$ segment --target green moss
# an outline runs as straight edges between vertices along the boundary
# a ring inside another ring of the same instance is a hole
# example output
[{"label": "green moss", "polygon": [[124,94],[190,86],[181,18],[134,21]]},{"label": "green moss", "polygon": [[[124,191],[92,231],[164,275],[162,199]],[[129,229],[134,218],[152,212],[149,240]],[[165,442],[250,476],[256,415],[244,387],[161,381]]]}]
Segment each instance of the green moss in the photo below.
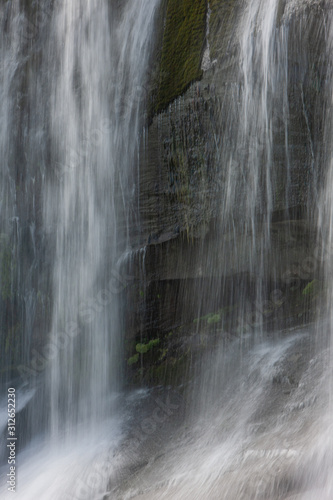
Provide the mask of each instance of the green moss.
[{"label": "green moss", "polygon": [[137,353],[144,354],[148,352],[154,347],[158,345],[160,341],[159,339],[154,339],[150,341],[147,344],[139,343],[136,345],[136,349]]},{"label": "green moss", "polygon": [[156,111],[158,112],[165,108],[172,100],[183,93],[187,88],[191,82],[201,78],[202,74],[201,65],[202,56],[205,45],[206,20],[207,4],[206,0],[169,0],[168,2],[161,58],[160,73],[157,107]]},{"label": "green moss", "polygon": [[206,315],[199,318],[197,318],[193,321],[195,325],[201,322],[207,322],[208,326],[209,325],[215,324],[221,321],[221,316],[220,312],[216,313],[210,313]]},{"label": "green moss", "polygon": [[159,345],[160,341],[158,338],[156,339],[154,339],[150,341],[148,345],[151,347],[155,347],[155,346]]},{"label": "green moss", "polygon": [[148,344],[137,343],[139,344],[136,345],[136,349],[137,353],[142,354],[144,354],[148,352]]},{"label": "green moss", "polygon": [[315,279],[314,280],[307,284],[307,285],[302,292],[302,295],[305,296],[309,296],[313,297],[317,295],[321,288],[321,285],[319,281]]},{"label": "green moss", "polygon": [[132,365],[137,363],[139,359],[139,353],[138,353],[133,356],[129,358],[127,362],[129,366],[133,366]]},{"label": "green moss", "polygon": [[168,348],[163,348],[165,349],[160,350],[160,354],[159,361],[165,360],[163,359],[167,356],[168,352]]},{"label": "green moss", "polygon": [[219,323],[221,320],[221,315],[219,314],[215,314],[211,316],[210,316],[207,321],[208,325],[213,324]]}]

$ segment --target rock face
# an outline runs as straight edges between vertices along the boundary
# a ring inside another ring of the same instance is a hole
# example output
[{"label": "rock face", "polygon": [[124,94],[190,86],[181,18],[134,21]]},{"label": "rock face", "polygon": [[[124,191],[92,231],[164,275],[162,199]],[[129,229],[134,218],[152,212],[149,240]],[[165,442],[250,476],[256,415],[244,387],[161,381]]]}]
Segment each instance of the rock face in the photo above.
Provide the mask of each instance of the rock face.
[{"label": "rock face", "polygon": [[[50,165],[47,134],[48,124],[41,128],[33,112],[36,108],[47,82],[47,75],[41,75],[36,85],[31,85],[40,66],[45,35],[49,30],[51,11],[49,0],[38,10],[36,3],[24,0],[0,6],[0,57],[2,80],[0,92],[1,150],[2,154],[0,170],[1,202],[0,224],[1,228],[0,244],[0,377],[7,374],[15,366],[28,361],[31,348],[35,347],[49,329],[48,325],[51,305],[50,286],[50,265],[53,253],[52,248],[48,247],[42,225],[42,202],[44,182],[47,170],[50,176],[54,175],[54,165]],[[29,95],[29,88],[34,89]]]},{"label": "rock face", "polygon": [[[155,244],[179,238],[183,232],[189,239],[201,239],[209,232],[210,224],[220,217],[222,193],[229,187],[223,174],[229,166],[223,165],[225,146],[224,142],[225,137],[237,133],[238,122],[230,123],[231,104],[237,97],[233,89],[242,85],[238,69],[241,63],[238,36],[240,12],[238,2],[214,2],[210,23],[215,29],[210,32],[210,46],[214,56],[212,67],[197,80],[191,83],[188,90],[169,104],[168,109],[155,115],[148,129],[142,147],[140,173],[140,197],[143,238],[147,244]],[[276,109],[272,115],[273,159],[275,177],[271,180],[275,190],[271,217],[273,221],[304,217],[313,202],[321,172],[321,157],[324,95],[324,83],[327,71],[326,67],[325,38],[323,19],[318,18],[318,2],[295,2],[286,9],[285,2],[281,2],[277,18],[281,24],[275,28],[283,32],[287,55],[284,62],[288,74],[283,83],[288,84],[287,93],[288,117],[283,114],[283,109]],[[270,96],[277,107],[283,104],[282,90],[276,89],[276,95]],[[288,118],[288,136],[286,139],[285,122]],[[227,126],[233,128],[230,135]],[[203,37],[202,48],[206,44]],[[261,169],[266,169],[262,161]]]},{"label": "rock face", "polygon": [[[221,207],[220,201],[227,186],[222,172],[228,168],[223,163],[225,146],[223,142],[228,133],[226,126],[234,127],[233,133],[237,134],[237,121],[230,124],[231,102],[235,99],[234,88],[241,85],[238,68],[241,63],[237,36],[239,9],[236,2],[230,2],[229,9],[234,11],[229,17],[225,16],[226,3],[222,2],[221,13],[217,10],[216,3],[212,25],[219,27],[211,35],[210,45],[217,56],[211,69],[205,72],[200,80],[193,82],[185,93],[171,102],[167,110],[155,115],[142,145],[140,176],[140,196],[143,236],[148,245],[179,237],[180,233],[186,233],[189,239],[200,238],[208,233],[211,222],[218,218]],[[286,148],[285,126],[283,112],[278,106],[284,103],[282,93],[277,89],[273,97],[275,106],[272,125],[273,143],[273,161],[276,178],[272,180],[276,190],[272,206],[273,220],[303,217],[313,199],[320,171],[320,160],[322,133],[323,88],[326,72],[323,20],[317,17],[316,2],[311,9],[306,9],[307,2],[301,12],[293,13],[290,6],[286,14],[281,13],[279,17],[281,25],[276,28],[284,31],[287,69],[288,75],[284,82],[288,85],[288,143]],[[216,18],[220,14],[218,23]]]},{"label": "rock face", "polygon": [[[258,66],[258,75],[251,73],[251,86],[244,78],[244,64],[252,64],[244,56],[244,2],[215,0],[206,5],[206,30],[198,30],[195,46],[177,46],[177,37],[173,44],[169,42],[171,26],[180,33],[185,23],[202,24],[202,12],[197,2],[196,21],[187,12],[184,0],[175,11],[171,0],[165,9],[164,34],[161,38],[160,64],[155,66],[151,95],[152,113],[141,145],[140,168],[141,251],[134,254],[131,270],[138,280],[144,275],[140,309],[152,312],[143,319],[137,308],[136,313],[142,320],[132,322],[132,336],[142,335],[142,330],[153,338],[178,326],[181,319],[200,316],[234,304],[230,297],[238,286],[251,301],[256,296],[259,282],[263,300],[276,289],[284,290],[286,277],[301,280],[303,288],[315,278],[320,278],[320,266],[315,257],[317,240],[316,205],[325,169],[323,136],[326,95],[325,85],[331,70],[326,49],[325,17],[329,4],[320,1],[282,0],[278,3],[271,37],[266,48],[270,51],[267,67],[267,89],[265,95],[260,82],[265,40],[260,30],[248,41],[255,58],[262,42],[258,61],[253,60],[253,67]],[[258,125],[260,118],[255,117],[253,125],[242,123],[249,102],[264,97],[267,101],[267,130],[262,131]],[[200,59],[194,79],[178,66],[184,56],[178,52],[181,47],[193,63],[201,45]],[[249,174],[251,162],[258,164],[254,182]],[[250,89],[255,94],[246,102],[244,94]],[[240,131],[257,142],[247,143]],[[256,202],[249,199],[251,190],[256,191]],[[174,59],[174,66],[167,67],[166,60]],[[174,89],[184,90],[176,97]],[[156,295],[163,295],[163,300],[156,301]],[[172,10],[173,24],[168,18]]]}]

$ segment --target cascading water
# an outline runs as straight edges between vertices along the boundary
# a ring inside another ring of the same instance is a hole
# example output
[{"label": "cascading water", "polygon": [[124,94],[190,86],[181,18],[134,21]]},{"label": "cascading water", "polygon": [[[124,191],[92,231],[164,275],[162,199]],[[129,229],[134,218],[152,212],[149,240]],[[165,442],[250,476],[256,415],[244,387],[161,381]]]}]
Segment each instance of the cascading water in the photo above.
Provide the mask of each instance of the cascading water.
[{"label": "cascading water", "polygon": [[315,500],[319,498],[327,499],[332,498],[333,490],[332,472],[333,468],[333,449],[332,432],[333,428],[332,397],[333,368],[332,361],[333,304],[332,283],[332,225],[333,221],[332,176],[332,160],[333,156],[332,145],[332,114],[333,94],[332,63],[333,19],[330,13],[326,20],[325,25],[327,60],[327,71],[325,93],[324,97],[326,106],[323,111],[324,121],[323,145],[321,158],[325,165],[324,182],[318,201],[318,221],[318,243],[316,250],[323,267],[324,277],[324,292],[322,300],[322,308],[325,312],[325,324],[319,319],[316,324],[317,342],[317,352],[324,351],[324,385],[326,394],[326,402],[317,421],[309,433],[308,444],[305,454],[305,464],[300,473],[302,487],[306,492],[301,498],[305,500]]},{"label": "cascading water", "polygon": [[[27,362],[32,338],[32,313],[36,306],[36,286],[38,261],[40,248],[36,248],[36,229],[38,222],[37,204],[39,196],[37,184],[42,185],[42,160],[45,149],[41,144],[40,155],[40,164],[36,164],[32,149],[35,136],[27,136],[28,119],[24,112],[23,105],[26,88],[23,74],[26,62],[23,52],[26,39],[22,37],[23,25],[18,2],[2,5],[0,14],[1,30],[0,63],[1,67],[1,131],[0,135],[1,167],[1,236],[0,251],[1,273],[1,296],[0,303],[2,327],[7,333],[1,345],[1,354],[2,374],[9,372],[11,364],[15,365],[21,360]],[[30,125],[38,134],[36,124],[32,118]],[[17,147],[18,140],[22,144],[22,148]],[[10,341],[16,338],[15,347]],[[27,203],[23,202],[26,196]]]},{"label": "cascading water", "polygon": [[61,180],[49,184],[44,200],[46,227],[56,234],[55,243],[56,253],[54,271],[54,306],[52,326],[52,340],[57,347],[65,341],[61,336],[69,325],[74,339],[67,343],[58,362],[52,365],[49,384],[51,400],[51,425],[55,433],[65,425],[72,434],[78,421],[90,422],[94,428],[100,417],[105,415],[107,400],[104,395],[119,388],[119,369],[117,361],[120,355],[121,325],[118,315],[119,303],[109,284],[118,258],[127,245],[127,229],[130,223],[131,179],[142,107],[138,101],[143,98],[143,86],[149,40],[149,28],[155,8],[154,2],[149,8],[144,2],[124,7],[117,24],[113,21],[111,29],[107,2],[89,2],[83,9],[80,2],[61,5],[55,24],[54,44],[56,53],[51,93],[51,132],[54,163],[58,165]]},{"label": "cascading water", "polygon": [[[115,393],[120,389],[122,329],[119,294],[126,281],[118,272],[117,262],[129,244],[128,228],[135,222],[135,167],[139,136],[144,123],[144,91],[155,16],[159,2],[142,0],[119,3],[100,0],[90,0],[84,3],[77,1],[34,6],[28,17],[18,0],[1,6],[1,19],[5,28],[1,46],[2,84],[2,130],[1,139],[3,191],[2,205],[3,228],[16,217],[15,178],[26,175],[33,187],[39,182],[38,228],[39,238],[47,249],[50,268],[46,279],[52,284],[48,297],[51,315],[49,336],[44,333],[38,346],[35,341],[32,359],[21,359],[19,370],[29,387],[36,388],[38,395],[29,406],[24,417],[26,440],[34,439],[21,455],[20,484],[16,493],[22,498],[73,498],[108,490],[108,472],[107,457],[111,446],[119,437],[120,422],[116,419]],[[105,473],[97,485],[85,485],[84,478],[105,438],[104,458],[100,464]],[[22,138],[15,128],[23,128],[26,150],[24,159],[25,171],[14,154],[15,149],[21,150]],[[36,459],[43,470],[33,478],[28,462],[36,450],[37,441],[40,453]],[[21,104],[12,87],[15,78],[24,93]],[[69,465],[74,467],[82,485],[67,477]],[[34,218],[30,222],[30,239],[34,240]],[[90,453],[84,455],[82,441]],[[27,315],[33,324],[34,315]],[[34,198],[29,192],[29,200],[33,202]],[[44,299],[39,291],[39,301]]]},{"label": "cascading water", "polygon": [[[293,204],[294,165],[297,159],[290,137],[295,126],[294,106],[295,92],[299,100],[311,172],[303,172],[313,183],[313,193],[308,186],[305,192],[309,221],[316,219],[314,167],[330,158],[332,152],[315,150],[303,83],[311,66],[305,46],[298,42],[299,58],[304,63],[300,68],[289,67],[293,48],[288,15],[298,9],[297,2],[284,2],[259,0],[243,6],[239,31],[239,70],[228,100],[221,106],[221,134],[217,180],[222,187],[220,225],[216,230],[219,236],[217,247],[203,249],[213,270],[217,259],[225,258],[225,276],[231,267],[239,276],[232,286],[222,283],[225,305],[233,308],[232,317],[225,326],[230,329],[232,340],[216,340],[213,354],[203,356],[190,389],[191,408],[186,427],[178,429],[171,442],[114,498],[175,499],[257,500],[264,499],[316,500],[332,498],[332,449],[330,403],[330,354],[327,346],[327,323],[321,316],[316,325],[273,332],[267,318],[290,299],[289,288],[299,286],[293,252],[287,248],[298,222],[289,218],[296,213]],[[318,238],[331,243],[331,172],[326,181],[327,187],[318,208],[322,219]],[[328,106],[325,142],[331,144],[331,82],[330,69],[324,74],[329,96],[320,101]],[[305,268],[310,263],[313,269],[325,259],[320,254],[321,242],[309,259],[299,264]],[[313,36],[323,37],[330,53],[329,19],[322,18],[321,32]],[[286,248],[276,251],[274,233],[277,229],[286,231]],[[216,279],[202,290],[202,302],[222,292],[216,289]],[[306,26],[301,15],[297,20],[301,38]],[[273,225],[274,211],[281,218]],[[197,321],[199,333],[204,322]],[[293,84],[296,72],[300,83]],[[327,310],[333,310],[330,297]],[[212,83],[221,76],[217,71]]]},{"label": "cascading water", "polygon": [[[332,245],[332,153],[330,145],[317,152],[303,83],[312,65],[302,44],[303,17],[296,18],[300,45],[293,46],[290,20],[302,1],[258,0],[241,5],[237,36],[236,69],[215,131],[218,166],[215,179],[220,193],[216,240],[202,252],[211,271],[223,269],[218,291],[215,278],[196,293],[199,311],[220,297],[229,317],[222,319],[222,340],[217,333],[209,350],[194,364],[190,383],[179,390],[190,403],[185,425],[179,399],[155,397],[153,407],[147,403],[145,390],[127,397],[117,394],[121,386],[122,328],[120,290],[125,280],[118,271],[131,253],[129,231],[137,215],[132,210],[137,188],[135,166],[144,103],[143,92],[158,0],[115,1],[97,0],[47,3],[40,26],[27,21],[19,0],[0,8],[4,31],[0,57],[3,73],[1,108],[1,253],[1,314],[12,314],[13,333],[20,331],[22,353],[11,353],[28,384],[17,391],[25,434],[19,458],[18,497],[24,499],[137,499],[319,500],[332,499],[331,372],[327,330],[331,330],[332,318],[303,327],[278,332],[279,322],[269,321],[273,311],[286,306],[297,279],[291,241],[295,236],[293,181],[300,183],[293,167],[299,156],[290,139],[300,115],[293,115],[296,98],[300,109],[310,172],[303,176],[312,181],[313,188],[304,187],[304,204],[308,206],[307,217],[320,228],[312,262],[325,262],[327,311],[332,312],[330,252]],[[325,71],[325,144],[331,144],[332,74],[330,63]],[[325,39],[324,64],[329,60],[332,46],[331,18],[324,19],[314,37]],[[326,187],[316,207],[312,207],[316,194],[315,177],[316,163],[327,163]],[[203,71],[214,70],[211,83],[218,88],[219,62],[210,63],[209,8]],[[42,304],[50,309],[51,320],[40,321],[39,329],[51,332],[39,345],[33,335]],[[3,263],[21,259],[26,278],[11,263],[5,274]],[[7,293],[17,294],[16,311],[8,311]],[[302,62],[297,68],[290,66],[291,53],[297,51]],[[205,339],[202,320],[196,322],[198,335]],[[276,234],[284,233],[285,243],[277,248]],[[140,249],[145,274],[148,251]],[[6,424],[6,413],[1,413],[0,432]],[[1,480],[5,485],[7,469],[1,469]],[[25,195],[31,202],[27,216]],[[26,354],[33,344],[32,360]],[[122,423],[132,430],[127,436]],[[310,7],[319,2],[303,1]],[[36,3],[35,17],[42,7]]]}]

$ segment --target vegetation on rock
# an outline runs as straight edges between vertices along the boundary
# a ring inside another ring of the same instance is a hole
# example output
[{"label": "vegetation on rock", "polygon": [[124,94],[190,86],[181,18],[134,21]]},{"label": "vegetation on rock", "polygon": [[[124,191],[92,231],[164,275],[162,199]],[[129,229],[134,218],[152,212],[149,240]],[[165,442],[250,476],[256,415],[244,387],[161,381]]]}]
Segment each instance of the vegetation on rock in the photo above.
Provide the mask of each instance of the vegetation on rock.
[{"label": "vegetation on rock", "polygon": [[302,292],[302,295],[305,296],[309,296],[313,297],[316,296],[321,289],[321,284],[318,280],[314,279],[309,283],[307,285]]},{"label": "vegetation on rock", "polygon": [[161,341],[157,338],[158,339],[153,339],[151,340],[147,343],[140,343],[136,344],[136,354],[129,358],[127,362],[128,366],[131,366],[139,361],[139,357],[140,353],[142,355],[147,353],[154,347],[158,346],[160,342]]},{"label": "vegetation on rock", "polygon": [[156,111],[158,112],[165,108],[173,99],[182,94],[193,81],[201,78],[202,74],[201,65],[202,56],[205,45],[206,22],[207,4],[206,0],[169,0],[167,9],[160,68],[160,76],[157,107]]}]

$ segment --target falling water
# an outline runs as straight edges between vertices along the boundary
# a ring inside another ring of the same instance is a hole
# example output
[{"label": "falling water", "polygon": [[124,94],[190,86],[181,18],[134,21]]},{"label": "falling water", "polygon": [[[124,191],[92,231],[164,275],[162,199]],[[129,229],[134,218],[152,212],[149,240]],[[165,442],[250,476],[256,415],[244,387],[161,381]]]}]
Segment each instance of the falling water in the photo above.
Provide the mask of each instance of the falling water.
[{"label": "falling water", "polygon": [[[214,338],[213,345],[192,368],[192,381],[179,389],[190,409],[183,423],[179,401],[157,398],[152,409],[147,402],[149,390],[120,396],[123,328],[119,292],[127,281],[118,272],[130,251],[129,228],[137,222],[135,210],[137,188],[136,157],[143,122],[145,83],[158,0],[129,0],[122,2],[100,0],[47,2],[38,30],[20,4],[15,0],[0,7],[3,29],[0,59],[2,80],[1,93],[1,221],[0,262],[21,261],[25,276],[10,263],[8,273],[2,273],[0,312],[6,310],[8,294],[17,294],[17,308],[11,312],[13,331],[22,338],[21,352],[10,354],[32,376],[18,392],[27,434],[20,455],[18,498],[24,499],[116,499],[317,500],[332,499],[332,440],[330,334],[332,319],[331,261],[332,235],[332,97],[331,62],[326,72],[324,149],[317,152],[310,127],[306,98],[302,84],[297,88],[311,172],[303,175],[313,181],[313,188],[304,189],[304,204],[308,206],[307,220],[319,226],[315,256],[325,267],[328,320],[321,317],[315,324],[279,331],[267,321],[272,307],[277,309],[288,301],[286,282],[292,285],[293,265],[290,247],[276,249],[274,216],[278,211],[286,239],[292,238],[294,200],[293,187],[295,154],[290,137],[294,119],[290,87],[294,69],[289,66],[293,48],[289,31],[291,15],[297,10],[297,1],[255,0],[243,4],[237,32],[237,66],[216,128],[218,166],[215,180],[219,188],[219,212],[214,243],[202,253],[213,273],[218,259],[222,275],[218,290],[214,279],[199,292],[198,310],[218,296],[231,312],[223,327],[229,338]],[[123,438],[139,407],[137,419],[150,424],[152,414],[163,423],[157,431]],[[321,27],[326,44],[325,61],[332,61],[332,19],[324,19]],[[320,162],[326,167],[325,187],[314,208],[316,189],[314,172]],[[47,331],[39,345],[33,335],[40,309],[48,309],[50,318],[39,322],[39,331]],[[214,70],[213,83],[219,79],[218,62],[212,68],[207,39],[203,70]],[[300,41],[304,75],[309,61]],[[305,28],[302,15],[297,26],[299,36]],[[6,425],[6,415],[1,413],[0,430]],[[140,251],[145,273],[146,249]],[[24,357],[34,345],[32,361]],[[236,280],[226,280],[230,269]],[[203,325],[197,321],[198,335]],[[6,473],[1,468],[1,482]]]},{"label": "falling water", "polygon": [[[327,320],[321,316],[315,324],[273,332],[267,320],[272,307],[277,309],[289,300],[287,284],[294,273],[293,252],[280,247],[276,253],[277,241],[273,239],[273,213],[279,211],[280,228],[284,228],[291,242],[294,210],[293,187],[295,153],[290,139],[293,116],[293,95],[291,90],[294,68],[289,66],[293,45],[289,34],[290,24],[288,16],[298,7],[294,2],[286,2],[284,15],[279,0],[258,0],[244,5],[238,31],[239,47],[236,81],[221,108],[221,137],[218,155],[220,168],[216,180],[222,189],[217,243],[204,251],[212,269],[218,268],[216,259],[225,259],[224,272],[227,277],[230,267],[238,277],[231,286],[221,280],[222,291],[216,288],[216,280],[201,290],[203,302],[209,297],[212,304],[217,294],[225,298],[224,305],[233,307],[232,320],[224,324],[232,339],[216,340],[211,354],[204,355],[195,370],[194,380],[188,389],[187,398],[191,399],[191,409],[185,426],[177,429],[170,443],[114,498],[151,499],[157,498],[176,499],[252,500],[267,499],[314,500],[332,498],[332,426],[330,404],[330,354],[327,348]],[[297,47],[304,65],[297,89],[304,126],[310,173],[304,168],[304,175],[314,183],[305,193],[309,222],[316,220],[318,231],[318,245],[310,257],[312,268],[325,259],[317,254],[322,247],[321,238],[331,249],[332,205],[331,167],[317,211],[315,204],[316,183],[313,168],[330,160],[332,151],[315,151],[302,82],[310,62],[301,41]],[[327,109],[325,144],[331,144],[332,83],[328,69],[325,81],[329,96],[323,99]],[[323,19],[322,32],[314,35],[324,37],[328,49],[324,56],[330,58],[330,19]],[[301,15],[297,20],[301,36],[305,26]],[[328,312],[332,311],[331,293],[328,293]],[[221,75],[217,71],[213,83]],[[203,323],[198,321],[199,334]],[[231,295],[237,299],[228,302]]]},{"label": "falling water", "polygon": [[[135,223],[137,145],[144,122],[145,90],[147,67],[153,39],[154,19],[159,2],[143,0],[120,2],[103,0],[61,1],[38,5],[26,12],[18,0],[1,6],[1,19],[4,29],[1,47],[1,189],[3,245],[7,242],[7,232],[12,239],[14,221],[25,215],[29,229],[32,267],[47,283],[49,294],[44,296],[42,287],[34,281],[26,291],[26,321],[30,328],[36,323],[36,302],[48,301],[51,319],[43,323],[40,343],[34,339],[32,358],[21,359],[19,370],[29,387],[35,387],[38,395],[24,414],[25,436],[21,435],[21,442],[34,440],[22,453],[19,495],[23,498],[72,498],[88,485],[72,482],[71,466],[76,463],[76,477],[83,481],[98,452],[104,472],[102,479],[91,491],[106,491],[108,482],[107,454],[119,437],[120,422],[116,416],[116,393],[121,386],[122,322],[120,316],[120,293],[127,281],[119,275],[117,263],[129,244],[129,227]],[[32,204],[31,213],[18,212],[15,189],[22,190]],[[39,453],[36,459],[42,468],[32,475],[28,464],[37,447]],[[101,455],[101,439],[106,443]],[[28,354],[31,346],[25,345]]]},{"label": "falling water", "polygon": [[333,206],[332,190],[333,186],[332,168],[333,164],[332,135],[333,130],[332,126],[333,84],[332,73],[333,21],[331,13],[325,21],[326,46],[327,54],[327,71],[325,92],[324,96],[326,107],[323,111],[324,123],[323,147],[321,159],[324,163],[325,167],[323,186],[318,201],[318,243],[316,249],[323,265],[324,277],[324,292],[321,304],[328,322],[323,326],[322,321],[318,321],[316,326],[317,334],[317,350],[323,349],[326,355],[324,377],[327,394],[326,404],[322,411],[316,427],[309,434],[309,445],[305,455],[306,456],[305,465],[301,472],[302,487],[306,492],[301,498],[305,500],[315,500],[319,498],[328,499],[333,496],[333,483],[332,479],[333,463],[333,443],[332,439],[333,421],[332,393],[333,383],[332,342],[333,323],[332,252]]},{"label": "falling water", "polygon": [[118,21],[114,19],[116,8],[111,6],[111,13],[106,2],[89,2],[83,7],[80,1],[62,4],[56,17],[51,53],[55,55],[50,97],[52,157],[58,169],[45,191],[44,206],[46,229],[55,235],[54,295],[51,344],[61,348],[65,341],[63,352],[52,365],[49,383],[52,433],[68,425],[67,431],[72,433],[78,421],[90,422],[93,427],[105,413],[109,391],[119,389],[119,362],[122,327],[118,316],[119,302],[113,286],[117,260],[129,243],[127,229],[133,221],[129,208],[134,201],[132,192],[135,175],[133,167],[140,123],[142,118],[146,64],[156,2],[130,2],[120,9]]},{"label": "falling water", "polygon": [[[26,62],[23,52],[26,39],[22,37],[23,25],[18,2],[11,2],[1,6],[0,12],[1,34],[0,55],[1,77],[1,89],[0,120],[1,128],[0,139],[1,165],[0,169],[1,191],[0,199],[1,217],[0,259],[1,265],[1,293],[0,304],[2,327],[7,333],[1,346],[2,375],[10,371],[10,366],[19,363],[19,359],[27,361],[31,343],[32,334],[31,313],[36,305],[36,294],[34,290],[37,277],[37,263],[41,247],[36,248],[36,226],[38,226],[38,215],[36,207],[39,195],[37,184],[42,185],[42,167],[35,160],[31,147],[36,137],[27,137],[28,118],[24,111],[24,99],[27,91],[23,74]],[[42,160],[45,148],[41,144],[40,156]],[[31,119],[30,127],[37,129],[33,119]],[[19,141],[23,148],[16,147]],[[15,337],[15,346],[11,343]]]}]

